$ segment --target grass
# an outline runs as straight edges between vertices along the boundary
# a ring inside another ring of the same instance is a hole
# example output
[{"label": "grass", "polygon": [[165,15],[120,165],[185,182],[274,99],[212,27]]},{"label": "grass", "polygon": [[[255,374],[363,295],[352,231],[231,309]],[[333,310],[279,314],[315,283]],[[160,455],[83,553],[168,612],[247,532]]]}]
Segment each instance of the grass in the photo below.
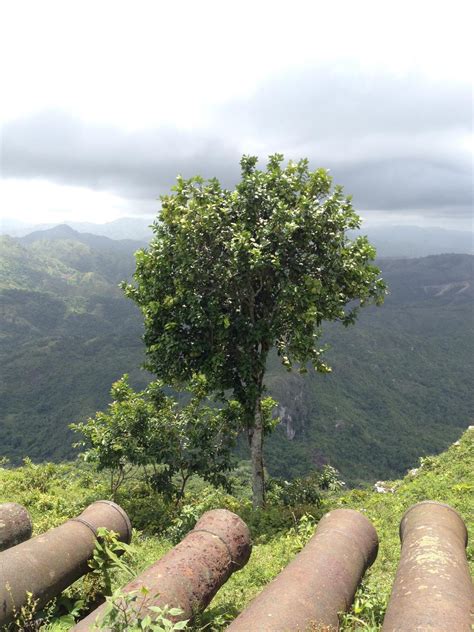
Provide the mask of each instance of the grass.
[{"label": "grass", "polygon": [[[255,543],[250,560],[245,568],[234,574],[219,591],[206,611],[197,618],[191,629],[197,631],[220,632],[291,560],[311,536],[316,522],[323,511],[343,507],[359,510],[372,521],[378,532],[380,544],[377,560],[367,573],[357,594],[352,611],[342,619],[341,630],[379,630],[399,559],[400,547],[398,535],[398,525],[405,510],[415,503],[429,499],[449,504],[461,514],[468,528],[470,541],[467,552],[471,567],[474,572],[473,538],[474,534],[474,429],[470,428],[454,445],[441,455],[423,458],[419,468],[407,474],[403,480],[383,483],[388,493],[378,493],[370,489],[357,489],[327,496],[322,507],[298,507],[292,511],[273,507],[264,512],[252,512],[247,501],[198,487],[188,502],[188,513],[197,515],[212,507],[225,506],[241,514],[251,526]],[[51,465],[37,465],[27,462],[23,467],[12,469],[0,468],[0,502],[14,501],[25,505],[31,513],[35,534],[41,533],[80,513],[86,505],[95,500],[108,497],[108,487],[106,478],[91,471],[84,465],[71,464]],[[171,538],[158,534],[135,532],[127,562],[137,574],[159,558],[172,547]],[[159,499],[137,499],[137,488],[131,488],[119,501],[129,512],[133,522],[144,523],[154,520],[163,524],[173,516]],[[84,578],[68,589],[65,594],[73,601],[80,597],[85,585]],[[43,630],[53,632],[69,629],[57,617]],[[114,588],[129,581],[121,570],[114,574]],[[314,515],[314,520],[310,517],[300,518],[305,513]],[[183,533],[188,527],[183,523]]]}]

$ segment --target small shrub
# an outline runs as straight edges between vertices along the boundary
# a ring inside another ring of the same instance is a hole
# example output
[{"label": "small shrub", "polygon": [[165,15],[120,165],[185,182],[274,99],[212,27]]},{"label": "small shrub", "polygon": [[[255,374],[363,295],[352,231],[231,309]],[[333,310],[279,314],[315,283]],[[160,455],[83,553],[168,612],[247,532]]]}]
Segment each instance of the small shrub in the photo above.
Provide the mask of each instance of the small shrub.
[{"label": "small shrub", "polygon": [[320,471],[314,471],[306,477],[297,478],[289,482],[285,480],[277,479],[270,479],[267,485],[267,499],[270,504],[275,504],[293,507],[303,504],[312,504],[318,506],[321,504],[324,494],[323,492],[333,492],[341,490],[345,485],[336,469],[331,466],[327,465]]},{"label": "small shrub", "polygon": [[122,487],[116,497],[116,501],[127,513],[133,525],[137,530],[147,532],[148,534],[161,533],[167,528],[177,513],[179,508],[176,503],[169,500],[160,492],[151,490],[149,484],[141,477],[127,481]]},{"label": "small shrub", "polygon": [[27,456],[24,460],[24,466],[26,476],[20,481],[20,488],[26,490],[24,491],[33,489],[46,494],[50,489],[52,483],[56,481],[61,471],[61,466],[52,463],[40,464],[35,464]]},{"label": "small shrub", "polygon": [[[93,629],[98,630],[112,630],[116,632],[176,632],[187,628],[187,620],[174,622],[169,618],[184,614],[180,608],[172,608],[166,605],[162,607],[149,605],[151,597],[148,587],[143,587],[138,591],[124,593],[119,590],[105,600],[107,604],[104,615],[95,625]],[[140,605],[136,606],[139,599]]]},{"label": "small shrub", "polygon": [[105,528],[101,527],[97,529],[97,538],[92,559],[89,560],[88,564],[91,570],[90,576],[94,579],[97,579],[97,591],[109,596],[112,591],[112,573],[118,569],[122,570],[131,577],[135,576],[133,570],[119,556],[126,552],[130,551],[131,547],[127,544],[118,540],[118,534]]},{"label": "small shrub", "polygon": [[208,487],[201,491],[200,496],[190,499],[186,504],[182,506],[179,513],[165,532],[166,537],[175,544],[182,540],[189,531],[193,529],[196,523],[204,512],[214,509],[227,509],[236,513],[239,513],[245,501],[240,502],[234,497],[219,490]]},{"label": "small shrub", "polygon": [[289,530],[286,536],[290,545],[296,552],[300,551],[314,534],[315,532],[317,521],[313,515],[305,513],[301,517],[295,526]]}]

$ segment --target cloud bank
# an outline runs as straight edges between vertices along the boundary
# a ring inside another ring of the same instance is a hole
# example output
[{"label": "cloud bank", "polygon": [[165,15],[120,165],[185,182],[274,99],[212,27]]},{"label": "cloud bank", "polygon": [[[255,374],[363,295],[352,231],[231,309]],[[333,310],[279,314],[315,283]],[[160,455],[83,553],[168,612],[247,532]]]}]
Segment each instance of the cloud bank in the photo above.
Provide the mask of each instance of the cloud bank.
[{"label": "cloud bank", "polygon": [[131,213],[137,200],[152,200],[170,189],[178,173],[186,177],[197,174],[207,177],[217,176],[228,187],[238,180],[239,170],[238,161],[243,152],[257,154],[264,160],[269,153],[282,152],[288,158],[308,157],[312,167],[324,166],[330,169],[337,183],[343,184],[346,192],[354,195],[356,209],[422,215],[435,218],[468,219],[472,211],[472,164],[468,144],[472,137],[471,91],[466,83],[438,83],[415,75],[393,76],[327,66],[302,69],[271,78],[261,83],[249,98],[229,102],[214,109],[197,129],[162,126],[132,132],[79,120],[61,111],[48,111],[8,122],[2,130],[2,170],[4,178],[42,178],[53,182],[112,192],[130,201]]}]

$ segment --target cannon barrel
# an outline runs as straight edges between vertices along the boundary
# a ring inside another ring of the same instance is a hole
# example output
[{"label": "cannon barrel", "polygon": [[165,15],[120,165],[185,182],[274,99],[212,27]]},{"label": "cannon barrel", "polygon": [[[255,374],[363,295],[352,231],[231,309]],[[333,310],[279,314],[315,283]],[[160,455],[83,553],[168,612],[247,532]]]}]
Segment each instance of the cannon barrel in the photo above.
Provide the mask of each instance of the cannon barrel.
[{"label": "cannon barrel", "polygon": [[467,531],[464,522],[457,512],[449,506],[431,501],[426,501],[414,505],[405,512],[400,524],[401,556],[382,629],[385,632],[412,630],[447,630],[459,632],[469,632],[474,622],[471,618],[471,609],[474,604],[473,589],[466,557]]},{"label": "cannon barrel", "polygon": [[131,537],[131,526],[127,514],[115,503],[108,501],[97,501],[86,508],[79,516],[68,521],[62,525],[0,553],[0,628],[11,620],[14,610],[18,610],[25,604],[27,597],[26,593],[30,592],[40,608],[48,601],[83,575],[89,570],[88,561],[91,557],[95,546],[97,528],[102,527],[117,532],[121,541],[129,542]]},{"label": "cannon barrel", "polygon": [[260,632],[279,632],[315,630],[338,630],[338,612],[348,610],[352,603],[357,586],[365,571],[375,560],[378,549],[377,533],[369,520],[359,512],[347,509],[338,509],[326,514],[319,523],[315,534],[295,558],[251,603],[228,627],[229,632],[246,632],[253,630]]},{"label": "cannon barrel", "polygon": [[26,508],[19,504],[10,502],[8,503],[0,504],[0,551],[7,549],[30,538],[32,533],[32,524],[30,516]]},{"label": "cannon barrel", "polygon": [[[123,588],[124,593],[137,592],[145,586],[148,590],[147,596],[137,598],[132,607],[145,616],[148,607],[168,605],[182,610],[183,614],[173,618],[175,621],[189,619],[199,612],[205,609],[221,586],[225,583],[232,573],[245,565],[250,557],[251,549],[250,533],[247,526],[236,514],[224,509],[218,509],[204,513],[196,525],[179,544]],[[105,603],[91,613],[72,629],[76,632],[93,629],[94,623],[104,615]],[[153,611],[148,612],[153,619]]]}]

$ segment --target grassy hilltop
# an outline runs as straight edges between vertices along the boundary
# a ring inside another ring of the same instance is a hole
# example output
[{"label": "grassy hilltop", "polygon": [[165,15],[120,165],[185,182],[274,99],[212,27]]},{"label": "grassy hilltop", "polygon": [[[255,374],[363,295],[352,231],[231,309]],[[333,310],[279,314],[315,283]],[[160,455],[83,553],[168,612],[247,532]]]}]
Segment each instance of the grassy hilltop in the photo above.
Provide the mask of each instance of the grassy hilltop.
[{"label": "grassy hilltop", "polygon": [[[445,452],[437,456],[422,458],[418,470],[409,472],[402,480],[385,482],[386,493],[377,493],[369,488],[346,491],[321,492],[320,502],[315,504],[281,506],[276,499],[266,510],[252,511],[249,500],[250,494],[243,464],[235,475],[235,495],[231,496],[215,490],[195,480],[183,504],[177,507],[168,505],[157,495],[152,497],[131,483],[121,491],[118,502],[128,511],[134,525],[144,530],[135,532],[130,553],[125,554],[124,561],[137,573],[160,557],[193,526],[195,520],[208,508],[226,507],[240,514],[251,528],[254,544],[251,559],[245,568],[232,576],[218,593],[205,613],[196,621],[192,630],[221,631],[249,602],[274,577],[284,568],[310,537],[318,520],[326,511],[341,507],[351,508],[362,512],[375,524],[380,540],[378,559],[366,575],[357,595],[352,613],[343,618],[341,630],[379,630],[399,558],[398,525],[403,512],[414,503],[428,499],[450,504],[463,516],[470,534],[468,556],[474,571],[473,541],[474,533],[474,429],[470,428]],[[24,466],[13,469],[0,468],[0,502],[15,501],[24,504],[31,513],[36,535],[78,514],[87,504],[108,495],[108,481],[87,467],[76,463],[35,465],[28,461]],[[50,609],[50,622],[41,629],[51,632],[69,629],[70,623],[65,617],[65,603],[69,608],[91,590],[91,580],[81,579],[64,593],[70,601],[63,600],[60,608]],[[129,581],[122,570],[113,571],[113,586],[117,587]]]}]

